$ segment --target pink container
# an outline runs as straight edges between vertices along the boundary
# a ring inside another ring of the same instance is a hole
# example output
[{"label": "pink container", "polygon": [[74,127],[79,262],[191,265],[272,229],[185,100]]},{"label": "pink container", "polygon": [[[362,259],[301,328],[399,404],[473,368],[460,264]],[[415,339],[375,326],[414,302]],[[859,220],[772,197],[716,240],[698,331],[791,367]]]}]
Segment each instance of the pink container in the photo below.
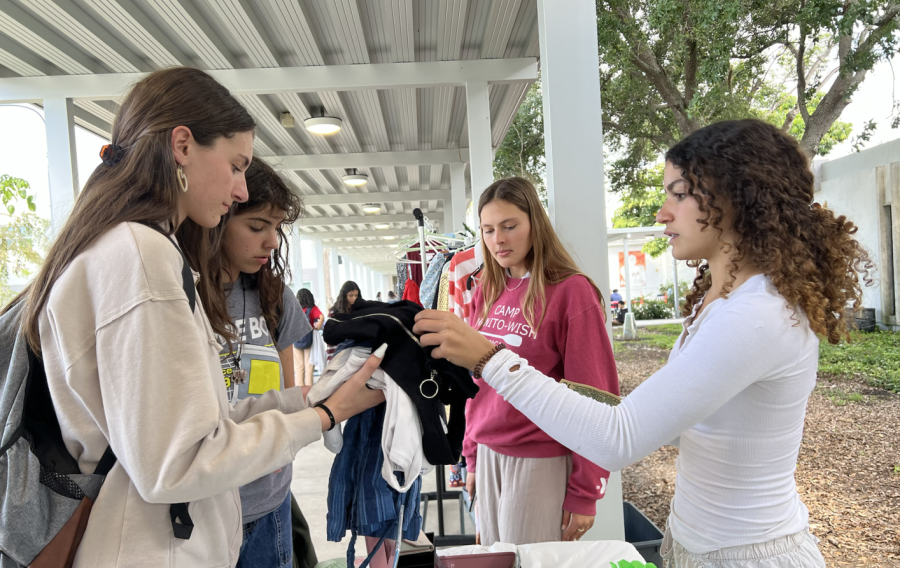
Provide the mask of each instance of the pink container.
[{"label": "pink container", "polygon": [[517,555],[513,552],[503,552],[501,553],[488,553],[467,555],[451,556],[443,556],[439,559],[443,564],[445,568],[514,568]]}]

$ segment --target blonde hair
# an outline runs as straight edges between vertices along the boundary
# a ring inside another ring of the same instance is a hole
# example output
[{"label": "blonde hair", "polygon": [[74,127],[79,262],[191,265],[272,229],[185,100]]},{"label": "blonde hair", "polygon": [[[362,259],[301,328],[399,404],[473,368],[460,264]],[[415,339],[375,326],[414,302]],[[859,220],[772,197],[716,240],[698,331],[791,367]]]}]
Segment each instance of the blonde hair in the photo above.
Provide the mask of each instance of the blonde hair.
[{"label": "blonde hair", "polygon": [[[553,229],[548,216],[532,183],[522,177],[513,177],[496,181],[483,192],[479,201],[478,210],[479,217],[485,206],[496,200],[508,202],[527,214],[530,225],[532,247],[525,258],[526,267],[531,273],[522,307],[522,312],[535,337],[544,319],[545,286],[558,284],[573,276],[580,275],[585,277],[594,289],[602,308],[604,304],[603,297],[597,285],[579,269]],[[501,295],[506,283],[505,271],[491,254],[482,236],[482,248],[484,259],[484,269],[479,283],[484,300],[482,312],[479,316],[479,329],[483,326],[495,303]],[[605,313],[605,308],[600,311]]]}]

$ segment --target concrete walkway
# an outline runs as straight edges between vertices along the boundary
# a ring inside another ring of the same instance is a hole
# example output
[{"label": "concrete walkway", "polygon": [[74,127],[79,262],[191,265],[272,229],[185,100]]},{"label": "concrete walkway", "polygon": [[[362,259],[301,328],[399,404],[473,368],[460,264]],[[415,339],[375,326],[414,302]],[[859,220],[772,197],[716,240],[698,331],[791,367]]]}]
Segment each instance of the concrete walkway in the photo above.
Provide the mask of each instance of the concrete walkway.
[{"label": "concrete walkway", "polygon": [[[328,481],[334,456],[320,441],[300,451],[293,465],[293,478],[291,489],[310,526],[313,541],[319,560],[345,557],[350,534],[339,543],[329,542],[326,539],[326,522]],[[444,504],[445,530],[446,534],[460,534],[458,502],[447,500]],[[437,532],[438,523],[436,503],[430,502],[425,532]],[[435,491],[436,475],[432,472],[424,480],[422,492]],[[465,515],[465,534],[474,534],[474,528],[469,517]],[[365,552],[364,539],[358,539],[356,550],[358,557]]]}]

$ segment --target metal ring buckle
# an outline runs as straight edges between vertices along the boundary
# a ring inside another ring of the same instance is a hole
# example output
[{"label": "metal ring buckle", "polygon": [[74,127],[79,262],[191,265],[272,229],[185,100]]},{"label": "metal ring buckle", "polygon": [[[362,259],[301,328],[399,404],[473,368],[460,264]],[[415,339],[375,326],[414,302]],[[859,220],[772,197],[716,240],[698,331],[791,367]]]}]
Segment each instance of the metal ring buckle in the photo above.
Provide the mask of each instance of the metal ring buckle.
[{"label": "metal ring buckle", "polygon": [[[437,382],[434,378],[428,378],[420,384],[420,393],[424,398],[429,399],[436,397],[439,391],[439,386]],[[434,383],[435,387],[435,392],[430,396],[424,393],[424,385],[429,382]]]}]

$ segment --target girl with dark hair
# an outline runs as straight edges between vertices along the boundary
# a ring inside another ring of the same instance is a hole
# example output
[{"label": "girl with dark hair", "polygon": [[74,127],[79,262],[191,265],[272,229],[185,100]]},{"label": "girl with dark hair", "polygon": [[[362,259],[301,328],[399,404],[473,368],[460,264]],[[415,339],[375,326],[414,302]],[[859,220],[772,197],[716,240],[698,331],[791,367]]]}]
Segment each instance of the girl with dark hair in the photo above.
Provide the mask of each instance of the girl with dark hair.
[{"label": "girl with dark hair", "polygon": [[[611,344],[605,330],[602,297],[595,283],[581,272],[555,233],[534,186],[527,180],[517,177],[496,181],[482,193],[478,206],[485,264],[473,301],[469,324],[496,343],[505,342],[513,352],[527,355],[537,369],[555,379],[585,382],[591,387],[618,396],[619,384]],[[468,471],[466,486],[470,496],[478,492],[478,517],[482,545],[489,546],[498,541],[521,544],[559,540],[578,540],[593,526],[597,500],[603,497],[609,473],[560,444],[489,388],[482,388],[466,407],[467,425],[463,450]],[[525,514],[526,507],[534,514]]]},{"label": "girl with dark hair", "polygon": [[[228,398],[233,403],[249,397],[258,397],[270,390],[283,391],[294,386],[293,343],[312,330],[292,291],[284,284],[286,269],[284,259],[288,257],[288,241],[283,227],[293,224],[302,214],[302,202],[284,180],[264,161],[254,158],[245,174],[248,197],[245,202],[236,204],[215,230],[211,231],[211,241],[219,245],[210,262],[210,277],[219,282],[231,322],[231,331],[236,337],[235,341],[222,340],[223,348],[219,354]],[[292,563],[291,520],[291,495],[292,465],[287,465],[240,488],[244,537],[237,568],[289,567]]]},{"label": "girl with dark hair", "polygon": [[[352,306],[357,299],[361,298],[361,292],[359,287],[354,281],[346,281],[341,288],[337,299],[329,311],[329,317],[333,317],[336,314],[346,314],[352,312]],[[327,361],[330,362],[336,351],[337,345],[327,345]]]},{"label": "girl with dark hair", "polygon": [[[299,378],[299,384],[311,387],[314,383],[314,368],[311,358],[313,346],[313,331],[309,333],[294,344],[295,372]],[[303,288],[297,292],[297,298],[302,309],[314,330],[321,330],[325,321],[325,316],[316,305],[313,293],[309,289]]]},{"label": "girl with dark hair", "polygon": [[675,259],[690,260],[699,270],[687,300],[684,328],[664,368],[646,380],[617,406],[610,406],[568,390],[529,366],[527,360],[509,351],[497,351],[485,338],[439,312],[423,312],[415,329],[425,345],[438,345],[433,354],[472,369],[501,396],[560,442],[609,470],[620,470],[667,443],[679,445],[676,486],[662,552],[674,567],[822,568],[825,564],[809,528],[808,513],[798,494],[794,477],[808,398],[816,383],[819,336],[834,344],[847,337],[845,309],[860,306],[861,282],[869,283],[873,263],[853,236],[857,229],[851,222],[814,202],[813,176],[808,160],[792,137],[772,125],[753,119],[721,122],[692,133],[667,152],[664,176],[667,199],[656,218],[666,226]]},{"label": "girl with dark hair", "polygon": [[[319,438],[333,420],[323,408],[304,410],[300,389],[271,393],[230,406],[222,381],[217,334],[235,341],[216,275],[210,269],[208,229],[215,228],[233,203],[247,201],[246,171],[252,160],[254,121],[237,99],[205,72],[188,68],[171,68],[147,74],[123,99],[112,125],[111,142],[102,152],[103,162],[92,173],[33,282],[6,309],[19,311],[21,327],[31,349],[42,356],[48,387],[64,441],[82,473],[93,473],[103,456],[114,455],[115,461],[96,498],[73,564],[75,568],[142,566],[164,567],[235,566],[243,532],[238,487],[289,463],[299,449]],[[363,381],[339,391],[326,402],[335,420],[342,420],[380,401],[361,385],[378,364],[377,358],[353,381]],[[199,274],[196,309],[192,310],[185,289],[185,263]],[[189,539],[173,527],[193,522]],[[190,502],[183,510],[169,505]]]}]

